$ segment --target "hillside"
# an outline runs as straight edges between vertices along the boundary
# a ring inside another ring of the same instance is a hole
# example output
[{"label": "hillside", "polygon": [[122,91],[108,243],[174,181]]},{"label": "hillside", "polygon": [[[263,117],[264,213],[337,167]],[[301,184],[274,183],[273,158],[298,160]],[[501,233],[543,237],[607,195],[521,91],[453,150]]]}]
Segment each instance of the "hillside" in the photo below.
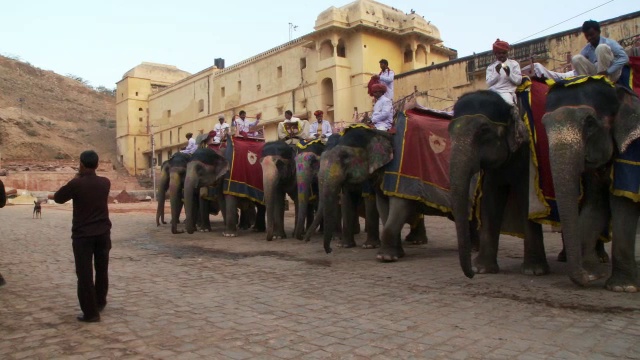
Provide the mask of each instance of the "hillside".
[{"label": "hillside", "polygon": [[34,67],[27,63],[0,56],[0,155],[3,162],[24,161],[34,162],[66,159],[75,160],[82,151],[88,149],[95,149],[103,160],[115,162],[116,149],[115,136],[115,97],[98,92],[73,79],[45,70]]}]

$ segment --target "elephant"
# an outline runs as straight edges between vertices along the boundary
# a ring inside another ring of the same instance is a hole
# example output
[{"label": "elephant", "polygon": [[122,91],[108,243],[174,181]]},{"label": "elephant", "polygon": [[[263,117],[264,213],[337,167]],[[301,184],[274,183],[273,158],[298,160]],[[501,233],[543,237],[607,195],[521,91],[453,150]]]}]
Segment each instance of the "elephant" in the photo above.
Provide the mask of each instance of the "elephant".
[{"label": "elephant", "polygon": [[[317,193],[318,173],[321,155],[324,151],[326,147],[321,141],[316,141],[299,151],[295,158],[297,193],[297,198],[296,223],[294,233],[295,238],[302,240],[305,229],[305,219],[308,225],[313,221],[315,204],[317,204]],[[312,192],[316,192],[316,201],[312,201]]]},{"label": "elephant", "polygon": [[[606,226],[610,213],[613,239],[612,248],[612,272],[605,285],[607,289],[620,292],[635,292],[639,291],[635,250],[635,228],[640,210],[637,202],[610,191],[611,162],[635,144],[640,135],[640,102],[637,95],[622,87],[615,88],[609,83],[602,80],[590,79],[578,85],[552,87],[547,96],[546,113],[542,120],[549,140],[549,156],[557,204],[565,243],[569,278],[582,287],[604,275],[597,270],[598,257],[593,246],[600,233]],[[579,201],[581,180],[583,196]]]},{"label": "elephant", "polygon": [[[520,228],[524,229],[524,258],[520,269],[523,274],[540,275],[548,274],[549,270],[544,245],[541,225],[528,219],[530,149],[528,145],[528,135],[522,121],[513,116],[514,110],[512,106],[505,102],[499,94],[488,90],[481,90],[465,94],[454,104],[454,117],[448,127],[452,145],[450,165],[450,186],[453,215],[456,226],[460,265],[466,277],[472,278],[475,273],[497,273],[499,269],[497,257],[499,239],[507,202],[511,195],[516,213],[511,215]],[[469,223],[471,204],[469,189],[474,175],[482,170],[480,213],[479,253],[471,264],[471,247]]]},{"label": "elephant", "polygon": [[156,216],[156,223],[158,227],[161,220],[164,224],[164,209],[166,192],[169,191],[172,218],[171,221],[171,230],[174,235],[183,232],[177,230],[178,221],[183,205],[183,197],[182,193],[187,165],[191,156],[178,152],[168,160],[164,162],[161,168],[161,174],[159,187],[157,191],[157,200],[158,202]]},{"label": "elephant", "polygon": [[266,209],[266,240],[271,241],[274,237],[284,239],[287,237],[284,227],[285,199],[287,193],[297,204],[296,170],[294,156],[295,158],[295,149],[284,141],[275,141],[266,143],[262,150],[260,162],[262,167],[263,174],[264,194],[264,198]]},{"label": "elephant", "polygon": [[[186,216],[185,227],[187,233],[192,234],[196,229],[196,222],[199,222],[204,230],[211,231],[211,226],[209,220],[209,201],[204,199],[201,195],[200,189],[208,190],[211,186],[216,192],[219,204],[214,204],[219,208],[224,208],[221,183],[221,178],[229,171],[229,163],[224,157],[214,150],[207,148],[198,148],[191,156],[191,158],[187,165],[184,183],[184,203]],[[200,215],[199,221],[195,218]]]}]

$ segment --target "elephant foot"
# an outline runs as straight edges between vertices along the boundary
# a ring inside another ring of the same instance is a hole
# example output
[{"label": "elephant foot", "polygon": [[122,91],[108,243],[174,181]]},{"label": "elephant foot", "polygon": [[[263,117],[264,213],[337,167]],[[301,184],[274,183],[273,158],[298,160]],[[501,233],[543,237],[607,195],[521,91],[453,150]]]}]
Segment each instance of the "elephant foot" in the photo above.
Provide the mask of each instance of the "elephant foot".
[{"label": "elephant foot", "polygon": [[378,239],[367,239],[365,243],[362,246],[362,248],[367,249],[372,249],[379,248],[381,245],[381,241]]},{"label": "elephant foot", "polygon": [[426,244],[428,243],[428,237],[424,234],[417,234],[409,233],[405,238],[405,242],[409,244],[417,245]]},{"label": "elephant foot", "polygon": [[405,256],[404,250],[400,247],[395,247],[397,248],[384,248],[380,249],[376,257],[378,261],[385,262],[394,262]]},{"label": "elephant foot", "polygon": [[210,228],[202,228],[198,231],[203,232],[212,232],[212,229]]},{"label": "elephant foot", "polygon": [[578,272],[569,274],[571,281],[580,286],[586,286],[589,282],[597,280],[603,276],[603,275],[595,273],[582,269],[581,268]]},{"label": "elephant foot", "polygon": [[226,237],[237,237],[237,233],[235,232],[225,232],[227,231],[223,232],[223,236]]},{"label": "elephant foot", "polygon": [[638,286],[637,281],[630,277],[619,275],[613,274],[607,281],[605,285],[606,289],[614,292],[618,292],[635,293],[640,291],[640,287]]},{"label": "elephant foot", "polygon": [[557,259],[558,262],[567,262],[567,258],[565,249],[563,248],[561,252],[558,254]]},{"label": "elephant foot", "polygon": [[499,267],[496,261],[495,260],[489,261],[481,260],[477,258],[474,261],[473,269],[475,273],[482,274],[494,274],[499,273]]},{"label": "elephant foot", "polygon": [[548,264],[546,261],[537,263],[535,262],[525,262],[521,265],[521,273],[525,275],[536,275],[534,276],[546,275],[550,273],[550,269]]},{"label": "elephant foot", "polygon": [[172,227],[172,234],[181,234],[185,232],[183,231],[181,231],[177,230],[177,227]]},{"label": "elephant foot", "polygon": [[346,242],[342,241],[337,244],[337,247],[342,248],[352,248],[357,246],[358,245],[354,242],[356,241],[348,241]]}]

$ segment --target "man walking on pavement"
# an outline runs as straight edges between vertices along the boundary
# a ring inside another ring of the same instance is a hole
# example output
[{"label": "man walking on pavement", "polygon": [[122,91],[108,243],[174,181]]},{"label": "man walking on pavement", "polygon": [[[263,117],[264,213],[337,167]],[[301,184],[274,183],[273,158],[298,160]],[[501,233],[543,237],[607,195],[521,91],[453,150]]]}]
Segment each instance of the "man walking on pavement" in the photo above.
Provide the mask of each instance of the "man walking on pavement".
[{"label": "man walking on pavement", "polygon": [[[100,313],[107,304],[109,252],[111,248],[110,230],[111,230],[107,201],[110,189],[110,179],[96,175],[99,158],[96,152],[92,150],[86,150],[80,156],[80,165],[78,174],[49,198],[60,204],[73,200],[72,241],[77,278],[77,292],[80,305],[83,315],[76,318],[80,321],[85,322],[100,322]],[[93,278],[93,261],[95,261],[95,285]]]}]

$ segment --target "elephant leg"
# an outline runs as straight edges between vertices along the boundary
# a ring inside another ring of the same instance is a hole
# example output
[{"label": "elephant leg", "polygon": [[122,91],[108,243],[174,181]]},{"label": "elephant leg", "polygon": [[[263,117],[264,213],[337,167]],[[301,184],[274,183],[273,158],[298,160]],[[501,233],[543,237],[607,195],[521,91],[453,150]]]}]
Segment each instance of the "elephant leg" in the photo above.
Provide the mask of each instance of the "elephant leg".
[{"label": "elephant leg", "polygon": [[354,235],[357,221],[359,225],[359,218],[357,214],[357,205],[359,194],[348,191],[343,191],[341,200],[342,214],[342,238],[338,246],[338,247],[349,248],[356,246]]},{"label": "elephant leg", "polygon": [[199,211],[201,227],[201,231],[206,232],[210,232],[212,231],[209,214],[210,210],[210,201],[207,200],[200,197],[199,202]]},{"label": "elephant leg", "polygon": [[550,269],[547,261],[543,238],[542,225],[528,220],[529,188],[528,173],[523,172],[523,176],[519,178],[515,178],[511,188],[515,195],[515,199],[517,206],[517,218],[523,222],[524,230],[524,258],[521,267],[521,273],[528,275],[545,275],[549,273]]},{"label": "elephant leg", "polygon": [[397,198],[389,198],[389,215],[384,224],[381,236],[381,247],[377,255],[378,261],[389,262],[396,261],[405,255],[402,245],[400,235],[402,228],[414,211],[412,206],[413,202],[409,200]]},{"label": "elephant leg", "polygon": [[274,211],[273,215],[274,219],[274,235],[276,239],[286,239],[286,234],[284,230],[284,219],[285,205],[286,197],[284,193],[277,191],[274,201]]},{"label": "elephant leg", "polygon": [[367,249],[378,248],[380,245],[380,232],[379,227],[380,217],[377,205],[377,196],[368,196],[364,198],[365,206],[367,237],[367,239],[362,247]]},{"label": "elephant leg", "polygon": [[315,212],[315,208],[314,204],[308,204],[307,207],[307,212],[305,221],[306,223],[306,227],[302,230],[307,230],[311,225],[313,223]]},{"label": "elephant leg", "polygon": [[603,231],[608,228],[610,216],[609,191],[608,185],[594,176],[585,176],[584,185],[584,203],[581,209],[579,217],[581,237],[582,239],[583,267],[598,279],[606,275],[599,266],[600,260],[596,251],[596,244]]},{"label": "elephant leg", "polygon": [[238,230],[237,226],[238,222],[237,203],[237,198],[232,195],[224,195],[225,199],[226,208],[225,213],[226,213],[225,230],[223,233],[224,236],[229,237],[233,237],[237,236],[237,232]]},{"label": "elephant leg", "polygon": [[497,185],[500,181],[488,171],[483,182],[483,194],[480,206],[481,215],[480,213],[481,224],[479,250],[478,254],[474,260],[474,266],[476,269],[476,273],[499,273],[499,267],[497,261],[498,244],[503,216],[510,188]]},{"label": "elephant leg", "polygon": [[417,245],[424,244],[428,243],[428,239],[424,222],[424,214],[416,214],[413,220],[409,222],[410,226],[410,230],[409,234],[405,238],[405,242],[411,244]]},{"label": "elephant leg", "polygon": [[610,195],[610,199],[612,214],[612,231],[613,235],[612,246],[612,272],[610,277],[606,282],[606,289],[617,292],[636,292],[640,291],[640,287],[638,284],[638,269],[635,257],[636,234],[638,219],[640,215],[640,209],[639,205],[628,198]]},{"label": "elephant leg", "polygon": [[260,204],[256,202],[256,209],[255,220],[253,228],[253,231],[258,232],[265,232],[266,230],[266,223],[265,219],[266,213],[266,209],[265,205]]},{"label": "elephant leg", "polygon": [[0,274],[0,286],[2,286],[6,284],[6,282],[1,273]]},{"label": "elephant leg", "polygon": [[604,245],[604,241],[600,240],[599,238],[596,242],[596,247],[595,249],[597,257],[600,262],[601,263],[605,263],[605,264],[610,262],[610,259],[608,253],[607,253]]}]

